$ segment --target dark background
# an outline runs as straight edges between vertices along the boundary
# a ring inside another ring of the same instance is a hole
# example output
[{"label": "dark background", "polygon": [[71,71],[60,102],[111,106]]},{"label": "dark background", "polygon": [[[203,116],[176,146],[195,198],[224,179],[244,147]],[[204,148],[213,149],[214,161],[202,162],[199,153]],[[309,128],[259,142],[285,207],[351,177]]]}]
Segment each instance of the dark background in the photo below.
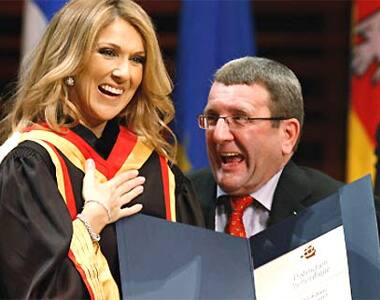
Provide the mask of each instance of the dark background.
[{"label": "dark background", "polygon": [[[289,66],[300,79],[303,88],[305,104],[305,123],[301,144],[295,156],[296,162],[319,169],[340,180],[345,180],[346,139],[347,115],[349,96],[349,73],[351,1],[345,0],[338,1],[318,0],[289,1],[291,0],[274,1],[254,0],[252,4],[257,55],[275,59]],[[22,0],[0,0],[0,94],[4,100],[16,78],[19,65],[23,4]],[[175,77],[175,62],[177,35],[177,28],[181,6],[180,1],[158,0],[142,1],[138,1],[152,18],[157,30],[165,61],[173,78]]]}]

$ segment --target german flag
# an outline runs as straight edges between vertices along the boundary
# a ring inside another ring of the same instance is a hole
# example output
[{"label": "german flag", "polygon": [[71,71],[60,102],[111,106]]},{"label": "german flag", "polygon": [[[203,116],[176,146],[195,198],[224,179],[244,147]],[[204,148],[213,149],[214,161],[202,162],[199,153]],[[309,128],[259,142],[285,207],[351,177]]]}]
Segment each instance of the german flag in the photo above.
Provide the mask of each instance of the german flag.
[{"label": "german flag", "polygon": [[376,130],[379,124],[380,118],[380,1],[375,1],[355,0],[353,3],[353,24],[352,29],[353,33],[352,38],[353,44],[351,73],[351,100],[348,119],[348,141],[347,164],[347,182],[350,182],[369,173],[370,173],[374,179],[376,158],[374,153],[376,146]]}]

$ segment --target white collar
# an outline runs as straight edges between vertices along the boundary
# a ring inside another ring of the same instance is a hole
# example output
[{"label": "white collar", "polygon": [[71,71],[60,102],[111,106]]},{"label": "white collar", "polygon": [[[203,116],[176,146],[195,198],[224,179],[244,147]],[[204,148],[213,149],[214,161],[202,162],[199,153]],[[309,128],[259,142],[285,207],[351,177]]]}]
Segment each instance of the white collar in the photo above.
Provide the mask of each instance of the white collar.
[{"label": "white collar", "polygon": [[[253,198],[269,211],[271,211],[273,200],[274,193],[278,183],[281,174],[283,170],[283,168],[279,171],[273,176],[260,188],[256,191],[250,194]],[[221,197],[219,196],[227,195],[227,193],[223,191],[219,185],[217,185],[217,198]]]}]

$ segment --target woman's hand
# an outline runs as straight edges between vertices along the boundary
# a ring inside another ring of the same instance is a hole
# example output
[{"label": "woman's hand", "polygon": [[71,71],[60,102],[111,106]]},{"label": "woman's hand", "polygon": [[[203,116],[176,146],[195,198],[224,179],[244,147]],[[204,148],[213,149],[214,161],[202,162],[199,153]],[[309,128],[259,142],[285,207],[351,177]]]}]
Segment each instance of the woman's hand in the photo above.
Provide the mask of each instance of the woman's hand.
[{"label": "woman's hand", "polygon": [[83,182],[83,186],[82,193],[85,200],[85,204],[81,214],[85,216],[91,227],[98,235],[104,227],[109,223],[113,223],[121,218],[135,214],[142,209],[142,204],[136,204],[130,207],[121,208],[143,192],[143,183],[145,182],[145,178],[141,176],[138,176],[138,170],[130,170],[116,175],[111,179],[103,183],[97,182],[95,175],[95,162],[91,159],[86,160],[85,176]]}]

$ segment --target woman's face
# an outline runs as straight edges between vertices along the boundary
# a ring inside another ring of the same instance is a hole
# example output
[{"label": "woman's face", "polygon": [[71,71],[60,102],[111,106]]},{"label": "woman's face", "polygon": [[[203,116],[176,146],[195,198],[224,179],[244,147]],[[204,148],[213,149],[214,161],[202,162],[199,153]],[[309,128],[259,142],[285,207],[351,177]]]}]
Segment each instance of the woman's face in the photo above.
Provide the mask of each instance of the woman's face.
[{"label": "woman's face", "polygon": [[70,100],[76,105],[80,112],[83,119],[79,120],[99,137],[104,128],[107,121],[116,117],[128,104],[134,95],[142,80],[145,57],[145,52],[143,40],[141,36],[132,25],[120,18],[116,18],[111,24],[103,29],[100,33],[98,39],[87,63],[84,67],[82,72],[75,77],[75,85],[70,89],[69,94]]}]

